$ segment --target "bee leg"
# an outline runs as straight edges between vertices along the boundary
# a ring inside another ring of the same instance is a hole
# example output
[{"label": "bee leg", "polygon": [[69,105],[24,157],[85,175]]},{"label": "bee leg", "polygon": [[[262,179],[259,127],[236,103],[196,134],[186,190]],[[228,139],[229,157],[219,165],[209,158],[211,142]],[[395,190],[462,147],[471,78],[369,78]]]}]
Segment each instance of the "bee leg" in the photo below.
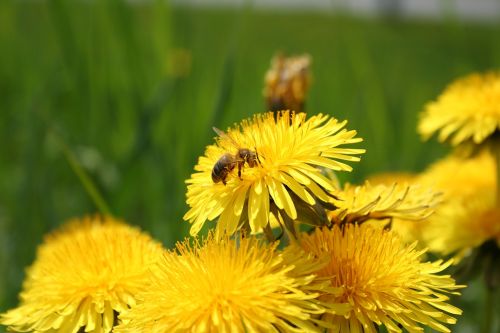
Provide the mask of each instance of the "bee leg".
[{"label": "bee leg", "polygon": [[222,182],[225,187],[226,184],[226,180],[224,179],[222,179]]},{"label": "bee leg", "polygon": [[243,164],[244,163],[238,163],[238,176],[240,180],[242,180],[241,176],[241,172]]},{"label": "bee leg", "polygon": [[254,149],[256,156],[257,160],[259,163],[260,165],[261,163],[258,152],[255,146]]}]

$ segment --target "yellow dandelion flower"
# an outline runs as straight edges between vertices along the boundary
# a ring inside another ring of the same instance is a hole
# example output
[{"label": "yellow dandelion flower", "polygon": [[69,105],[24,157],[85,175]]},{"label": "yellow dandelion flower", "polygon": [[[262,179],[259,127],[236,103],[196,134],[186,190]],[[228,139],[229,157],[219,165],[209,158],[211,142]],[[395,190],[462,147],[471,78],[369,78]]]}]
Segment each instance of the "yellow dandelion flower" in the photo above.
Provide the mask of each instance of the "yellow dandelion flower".
[{"label": "yellow dandelion flower", "polygon": [[449,140],[454,147],[465,142],[477,145],[482,143],[500,128],[500,72],[490,72],[483,74],[473,74],[457,80],[450,85],[446,89],[437,100],[428,104],[421,116],[418,127],[419,132],[425,139],[439,131],[438,139],[443,142]]},{"label": "yellow dandelion flower", "polygon": [[317,228],[311,235],[303,234],[299,240],[300,246],[308,252],[318,256],[327,254],[330,259],[329,264],[317,272],[320,277],[329,277],[331,286],[344,289],[342,295],[324,294],[319,298],[325,303],[348,303],[352,310],[343,315],[325,313],[322,319],[331,323],[328,327],[331,332],[377,332],[376,326],[384,325],[390,332],[401,332],[403,328],[411,332],[422,331],[422,325],[441,332],[451,332],[444,324],[454,324],[457,320],[450,315],[460,315],[462,311],[448,303],[450,294],[458,294],[455,290],[464,287],[455,284],[454,280],[448,275],[437,275],[452,263],[439,261],[434,262],[421,262],[420,257],[426,251],[417,251],[414,244],[407,246],[392,232],[364,225],[363,226],[347,224],[342,227],[335,226],[330,230],[326,228]]},{"label": "yellow dandelion flower", "polygon": [[444,254],[458,253],[459,257],[489,240],[500,240],[500,225],[497,218],[500,214],[496,204],[496,184],[495,161],[489,153],[484,152],[472,158],[465,159],[452,155],[447,157],[433,165],[420,176],[420,182],[434,186],[443,192],[443,202],[432,216],[422,224],[422,234],[426,243],[430,250]]},{"label": "yellow dandelion flower", "polygon": [[367,182],[362,186],[354,186],[347,183],[343,191],[337,193],[338,199],[334,200],[334,205],[339,208],[329,213],[329,218],[334,224],[355,223],[360,223],[371,220],[385,220],[389,222],[395,218],[410,220],[421,220],[426,218],[433,212],[434,208],[439,202],[439,198],[440,194],[427,188],[416,185],[410,185],[393,183],[389,186],[381,184],[374,186]]},{"label": "yellow dandelion flower", "polygon": [[474,248],[478,247],[489,240],[493,240],[500,244],[500,210],[495,207],[495,192],[479,192],[474,195],[463,198],[453,198],[449,200],[441,207],[436,212],[429,220],[425,222],[422,233],[427,246],[432,251],[446,255],[456,253],[458,259],[469,253]]},{"label": "yellow dandelion flower", "polygon": [[19,306],[1,315],[0,322],[15,331],[54,332],[74,333],[79,332],[110,332],[116,323],[117,315],[135,304],[137,293],[147,288],[148,265],[159,259],[164,251],[161,246],[147,235],[110,217],[89,217],[79,220],[74,220],[61,230],[48,235],[38,250],[36,261],[28,270],[26,279],[21,293]]},{"label": "yellow dandelion flower", "polygon": [[443,193],[443,197],[445,200],[450,197],[465,196],[473,195],[479,191],[495,191],[496,183],[496,166],[495,161],[492,155],[486,151],[481,152],[473,157],[465,159],[459,156],[452,154],[440,160],[432,165],[419,176],[415,182],[436,188]]},{"label": "yellow dandelion flower", "polygon": [[310,85],[311,77],[310,71],[311,57],[307,55],[291,57],[286,57],[282,55],[278,55],[273,58],[271,62],[271,67],[267,72],[265,76],[265,84],[264,95],[267,105],[269,111],[277,111],[289,109],[298,112],[303,112],[306,96]]},{"label": "yellow dandelion flower", "polygon": [[318,290],[326,287],[325,282],[318,282],[313,272],[325,265],[302,251],[290,251],[280,252],[276,250],[277,243],[269,245],[250,237],[233,239],[223,238],[219,241],[210,235],[205,241],[196,243],[192,246],[186,241],[177,246],[179,254],[172,252],[167,252],[152,270],[151,285],[141,296],[142,301],[126,313],[120,316],[122,324],[115,328],[115,333],[142,332],[154,333],[173,332],[292,332],[319,331],[313,317],[324,312],[324,308],[317,302]]},{"label": "yellow dandelion flower", "polygon": [[[366,222],[375,227],[381,227],[388,228],[398,234],[401,239],[406,243],[411,243],[422,240],[422,221],[409,220],[391,217],[389,225],[385,225],[376,220]],[[391,172],[387,173],[376,174],[369,177],[368,182],[372,185],[383,185],[389,187],[394,186],[395,183],[404,184],[418,184],[418,178],[416,174],[405,172]],[[419,184],[416,188],[423,188]],[[421,207],[425,210],[430,208]]]},{"label": "yellow dandelion flower", "polygon": [[[290,220],[296,220],[303,206],[316,206],[331,200],[330,192],[336,190],[331,182],[322,172],[319,167],[339,171],[351,171],[351,167],[341,161],[359,161],[359,157],[351,156],[363,153],[364,149],[350,149],[339,146],[360,142],[361,138],[355,138],[356,131],[345,130],[346,121],[340,122],[326,115],[317,115],[306,119],[305,113],[292,113],[284,111],[275,115],[271,112],[255,116],[250,120],[246,120],[219,138],[217,144],[210,145],[195,167],[196,171],[188,181],[187,200],[190,209],[183,218],[192,223],[191,234],[196,235],[207,220],[212,220],[218,217],[217,231],[220,235],[224,231],[231,234],[246,224],[253,231],[258,231],[268,226],[270,215],[289,224]],[[251,167],[248,162],[242,166],[241,175],[238,175],[238,163],[234,163],[226,178],[226,185],[222,182],[214,183],[212,176],[214,166],[227,153],[236,155],[239,148],[246,148],[253,151],[258,159]]]}]

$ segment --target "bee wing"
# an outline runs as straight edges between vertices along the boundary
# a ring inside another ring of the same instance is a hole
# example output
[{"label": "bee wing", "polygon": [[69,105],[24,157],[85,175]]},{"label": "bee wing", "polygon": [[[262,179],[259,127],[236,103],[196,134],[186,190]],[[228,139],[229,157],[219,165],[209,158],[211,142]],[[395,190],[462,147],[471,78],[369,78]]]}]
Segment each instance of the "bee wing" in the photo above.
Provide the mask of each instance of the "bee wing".
[{"label": "bee wing", "polygon": [[219,137],[228,139],[235,147],[235,148],[239,148],[239,146],[236,141],[223,131],[219,129],[216,127],[212,127],[215,132],[219,135]]}]

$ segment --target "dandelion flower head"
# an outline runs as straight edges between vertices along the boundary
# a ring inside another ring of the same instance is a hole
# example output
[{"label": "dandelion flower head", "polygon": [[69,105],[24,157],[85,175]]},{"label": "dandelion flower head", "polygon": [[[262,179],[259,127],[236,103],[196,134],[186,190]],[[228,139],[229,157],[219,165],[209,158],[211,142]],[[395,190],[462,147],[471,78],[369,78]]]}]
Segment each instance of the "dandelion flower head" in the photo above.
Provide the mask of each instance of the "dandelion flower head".
[{"label": "dandelion flower head", "polygon": [[463,311],[447,303],[451,294],[456,294],[456,290],[463,287],[456,285],[454,280],[448,275],[437,275],[452,263],[450,262],[421,262],[420,257],[425,251],[417,251],[415,243],[409,246],[404,244],[395,233],[366,225],[361,226],[348,224],[342,227],[335,226],[331,229],[318,228],[311,234],[303,234],[299,240],[300,246],[308,252],[318,256],[327,254],[330,259],[329,264],[317,272],[320,277],[329,277],[333,287],[342,288],[344,293],[337,295],[325,294],[319,299],[327,303],[348,303],[352,310],[343,315],[325,313],[322,319],[329,322],[331,332],[361,332],[374,333],[378,331],[376,326],[384,325],[391,332],[402,332],[401,327],[411,332],[422,331],[422,324],[440,332],[451,332],[444,324],[454,324],[457,320],[451,315],[459,315]]},{"label": "dandelion flower head", "polygon": [[429,103],[421,115],[418,127],[418,131],[425,139],[436,133],[439,133],[438,138],[441,142],[449,140],[453,146],[465,143],[480,144],[500,129],[500,72],[489,72],[484,74],[472,74],[458,80],[449,85],[436,101]]},{"label": "dandelion flower head", "polygon": [[[339,171],[351,171],[351,167],[342,161],[356,162],[360,159],[356,155],[363,153],[363,149],[344,148],[343,145],[356,143],[363,140],[355,137],[357,131],[345,129],[346,121],[341,122],[326,115],[319,114],[306,119],[306,114],[283,111],[276,115],[271,112],[255,116],[230,129],[225,137],[220,137],[216,144],[210,145],[195,167],[196,171],[188,181],[187,202],[190,208],[183,218],[192,223],[191,234],[196,235],[207,220],[212,220],[218,217],[217,232],[232,234],[245,223],[254,232],[261,230],[268,225],[271,213],[277,220],[282,219],[297,220],[297,204],[315,205],[317,203],[330,201],[332,193],[335,189],[331,182],[318,167]],[[211,175],[213,167],[225,153],[236,154],[238,147],[251,149],[259,155],[259,162],[254,168],[246,164],[242,170],[240,179],[237,172],[237,166],[227,177],[227,184],[213,182]]]},{"label": "dandelion flower head", "polygon": [[443,205],[436,212],[429,220],[424,223],[422,232],[426,245],[430,250],[444,255],[455,254],[457,259],[467,255],[471,250],[480,246],[484,243],[490,240],[495,240],[500,247],[500,210],[495,207],[495,192],[479,192],[475,195],[464,198],[454,198],[449,200]]},{"label": "dandelion flower head", "polygon": [[458,156],[451,155],[439,161],[433,165],[420,176],[420,182],[434,186],[443,192],[443,203],[437,208],[435,213],[423,223],[422,230],[426,244],[431,251],[447,254],[456,253],[459,258],[463,254],[491,239],[500,241],[500,225],[498,221],[500,212],[496,206],[496,175],[494,158],[487,152],[483,152],[471,158],[465,159]]},{"label": "dandelion flower head", "polygon": [[325,265],[311,256],[305,255],[303,251],[289,250],[281,253],[276,250],[277,243],[266,244],[251,237],[223,238],[219,241],[210,233],[208,238],[201,243],[197,242],[191,245],[186,241],[178,245],[178,253],[171,252],[165,253],[153,270],[151,287],[141,294],[142,301],[128,312],[120,316],[122,324],[115,329],[115,333],[142,332],[155,333],[188,331],[193,332],[279,332],[317,331],[313,317],[324,312],[323,308],[316,299],[319,295],[318,291],[326,287],[324,282],[316,281],[316,276],[312,273]]},{"label": "dandelion flower head", "polygon": [[433,191],[428,188],[413,184],[402,184],[394,183],[390,185],[381,184],[373,185],[367,181],[364,185],[358,186],[346,184],[343,190],[337,194],[338,199],[334,199],[334,205],[339,208],[329,213],[329,217],[334,224],[355,223],[360,223],[372,220],[384,220],[388,222],[392,219],[397,218],[407,220],[421,220],[426,218],[433,212],[434,208],[439,202],[440,193]]},{"label": "dandelion flower head", "polygon": [[478,191],[495,191],[496,183],[496,167],[494,158],[489,152],[484,151],[469,158],[464,158],[458,155],[452,154],[440,160],[433,164],[419,176],[416,182],[427,186],[431,186],[442,192],[445,200],[451,197],[462,197],[471,195],[475,195]]},{"label": "dandelion flower head", "polygon": [[[422,219],[426,216],[431,215],[433,210],[440,205],[435,202],[441,202],[442,195],[439,191],[435,191],[434,195],[428,195],[427,198],[430,199],[426,204],[419,206],[421,208],[414,207],[421,212],[426,212],[418,217],[414,214],[410,214],[410,219],[400,218],[390,216],[387,223],[382,223],[378,220],[367,221],[368,223],[375,227],[381,227],[395,231],[405,243],[412,243],[417,240],[422,241]],[[387,173],[375,174],[369,177],[367,182],[373,186],[383,185],[387,188],[390,188],[397,184],[405,185],[406,186],[412,184],[409,188],[417,189],[421,196],[425,191],[426,186],[419,185],[417,174],[404,172],[389,172]],[[430,194],[432,187],[428,187],[427,194]],[[405,214],[399,214],[404,217]],[[409,194],[410,198],[413,194]],[[419,246],[423,243],[419,242]]]},{"label": "dandelion flower head", "polygon": [[164,250],[161,245],[137,229],[109,217],[89,217],[79,220],[74,220],[60,230],[48,235],[38,250],[36,260],[28,270],[21,294],[19,306],[1,315],[0,322],[15,331],[56,332],[76,333],[81,331],[106,333],[111,331],[117,320],[117,315],[135,304],[137,293],[147,288],[148,266],[159,259]]}]

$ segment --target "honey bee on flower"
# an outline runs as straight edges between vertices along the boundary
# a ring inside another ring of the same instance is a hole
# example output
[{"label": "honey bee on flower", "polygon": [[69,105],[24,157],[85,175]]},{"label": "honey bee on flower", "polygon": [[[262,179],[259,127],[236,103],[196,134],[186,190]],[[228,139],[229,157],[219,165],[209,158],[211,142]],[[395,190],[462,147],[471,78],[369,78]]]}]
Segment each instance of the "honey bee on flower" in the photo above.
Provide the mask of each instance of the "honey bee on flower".
[{"label": "honey bee on flower", "polygon": [[[323,204],[327,205],[331,201],[332,193],[336,190],[331,181],[323,173],[321,168],[337,171],[351,171],[351,167],[342,161],[354,162],[359,161],[358,155],[364,153],[364,149],[345,148],[341,146],[362,142],[361,138],[356,137],[356,131],[345,129],[346,121],[341,122],[329,116],[320,114],[307,118],[305,114],[283,111],[276,115],[271,112],[257,115],[228,130],[224,136],[219,136],[217,143],[207,147],[204,156],[200,157],[194,173],[188,181],[187,201],[190,208],[183,218],[192,223],[191,234],[196,235],[207,220],[218,219],[216,232],[232,234],[243,227],[255,232],[268,228],[270,219],[276,220],[288,229],[292,229],[293,221],[297,220],[306,210],[312,210]],[[225,154],[235,151],[235,142],[237,147],[253,147],[257,160],[252,168],[249,162],[254,159],[247,159],[247,166],[243,170],[234,166],[225,176],[226,184],[214,183],[213,174],[214,167]]]}]

